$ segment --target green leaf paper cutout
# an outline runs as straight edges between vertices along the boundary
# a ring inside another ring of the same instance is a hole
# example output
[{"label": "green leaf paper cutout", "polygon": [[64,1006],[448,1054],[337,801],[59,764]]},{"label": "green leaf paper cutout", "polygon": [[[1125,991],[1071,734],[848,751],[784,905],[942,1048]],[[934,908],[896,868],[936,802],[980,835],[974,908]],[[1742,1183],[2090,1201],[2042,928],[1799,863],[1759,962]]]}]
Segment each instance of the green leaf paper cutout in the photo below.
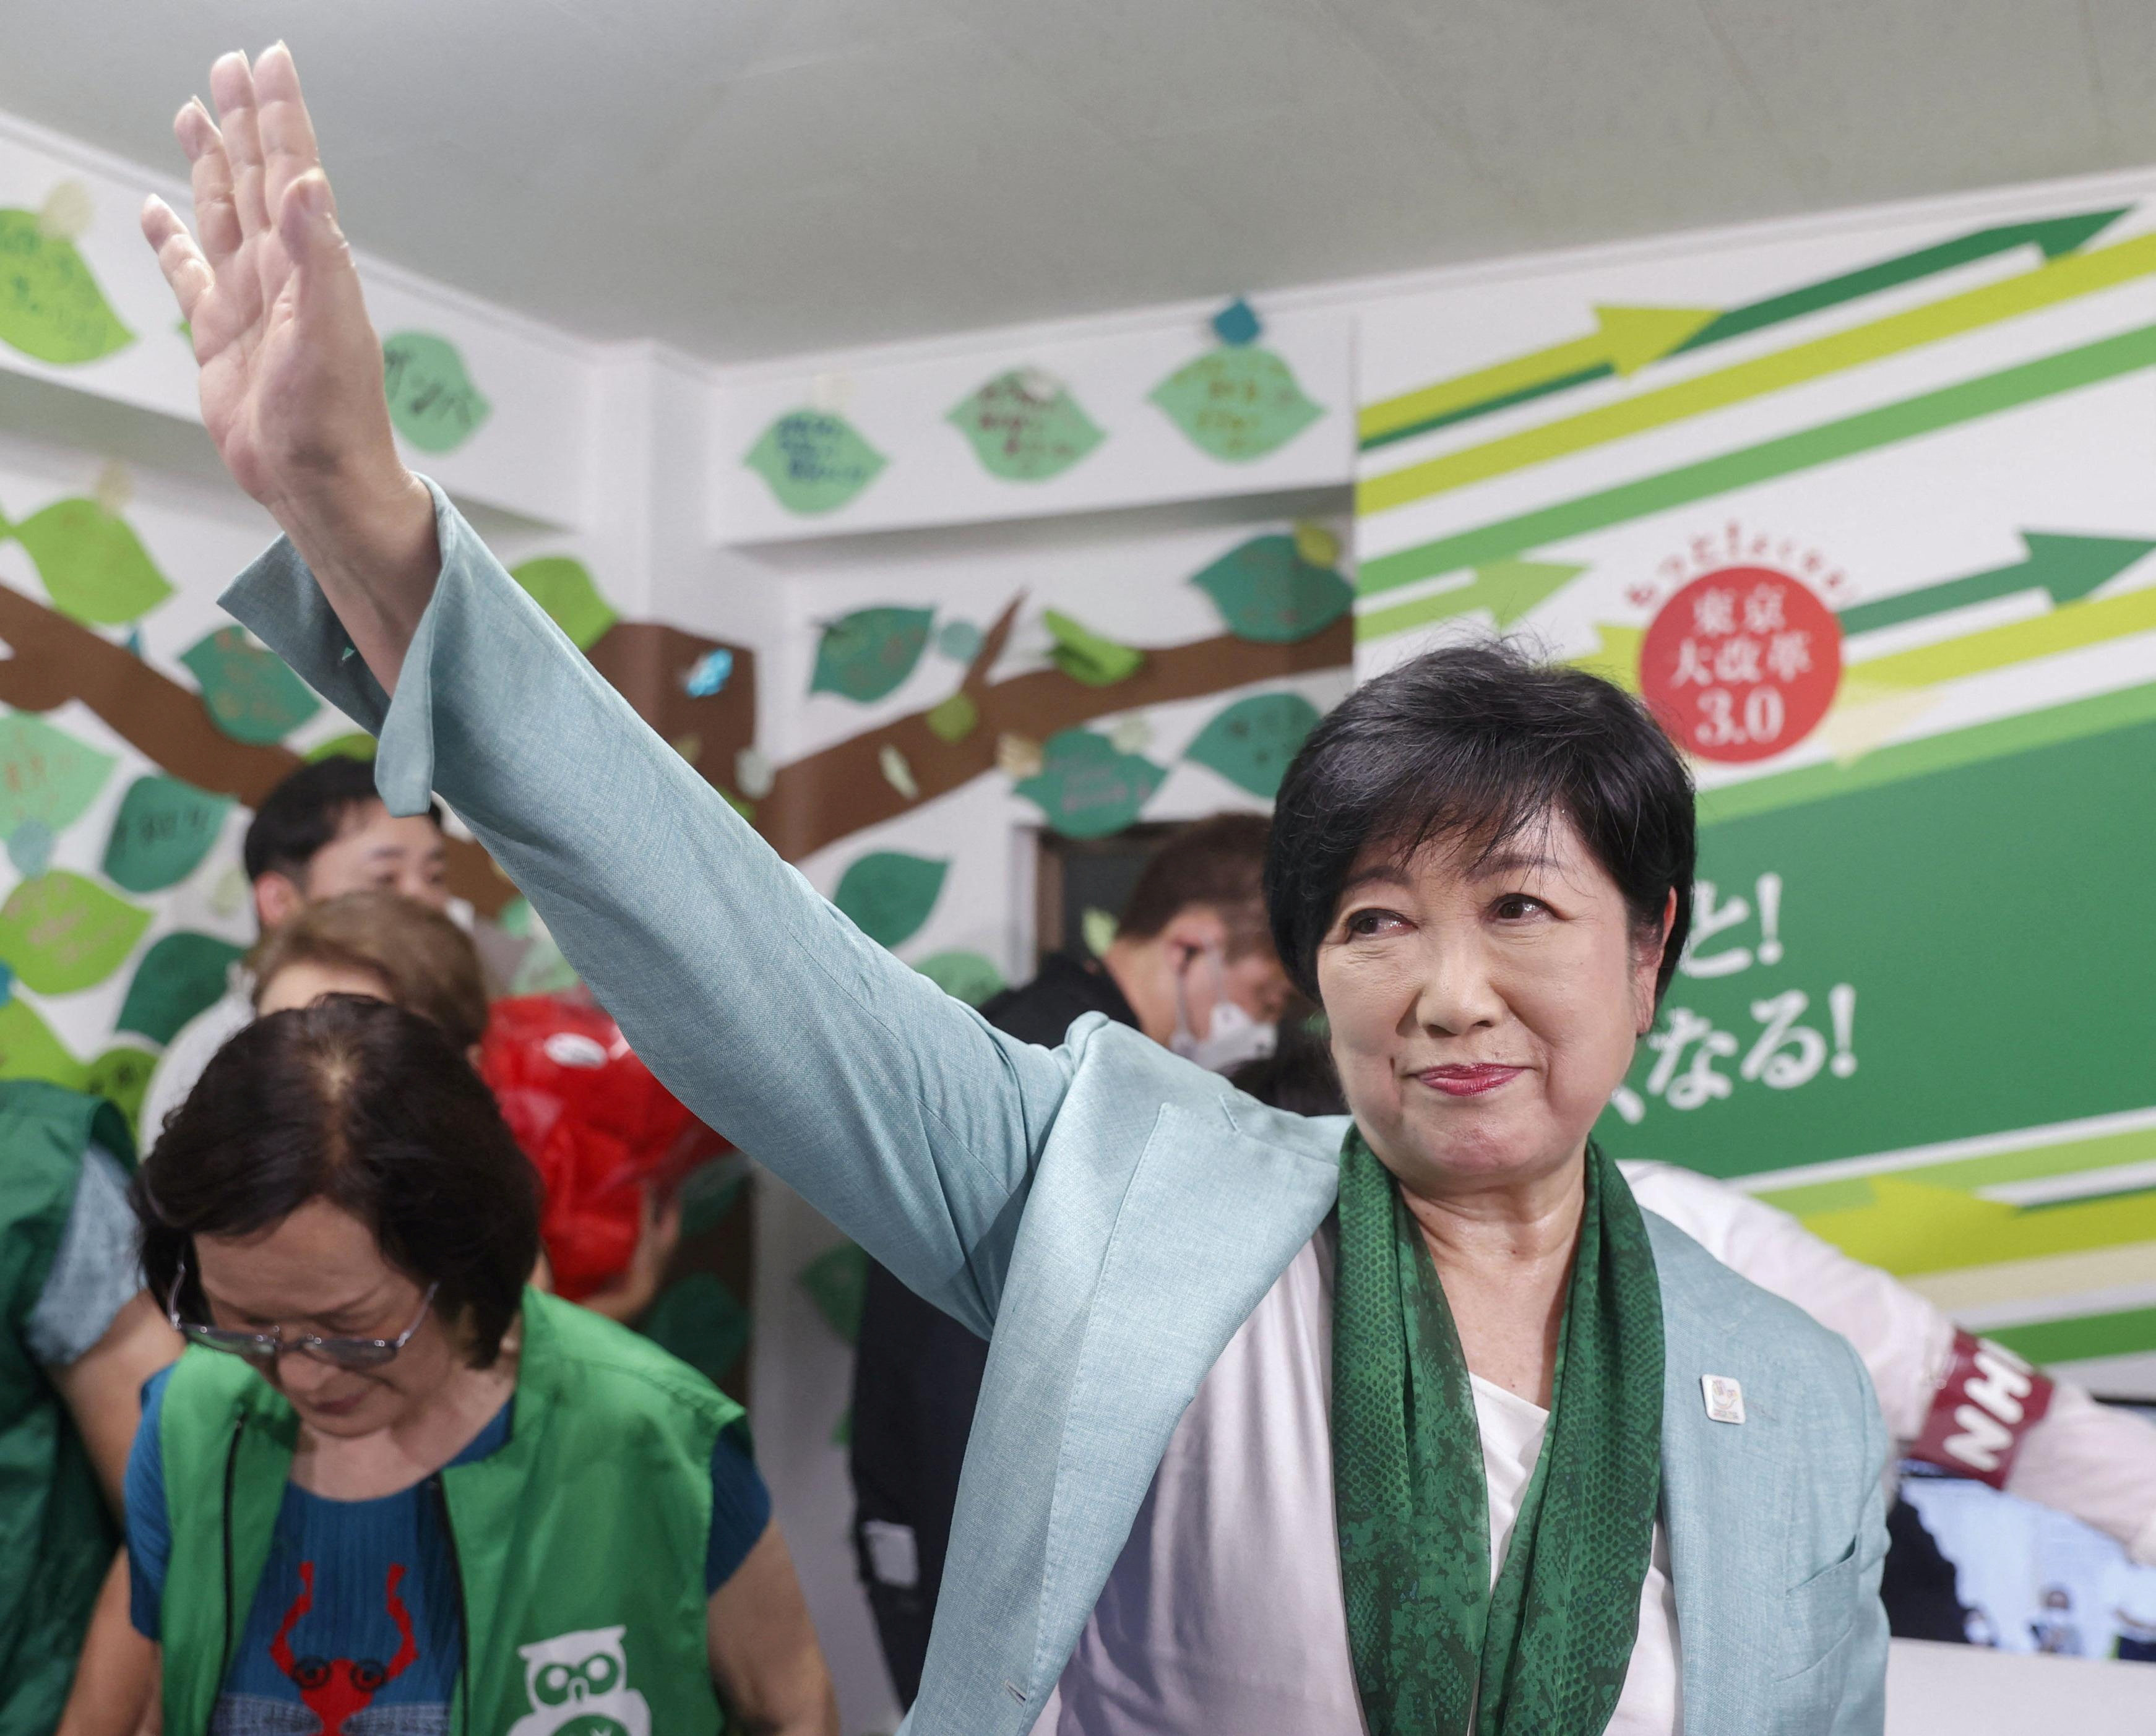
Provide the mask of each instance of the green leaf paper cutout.
[{"label": "green leaf paper cutout", "polygon": [[780,417],[767,428],[744,458],[743,463],[762,476],[783,508],[798,515],[812,515],[835,510],[850,502],[873,481],[887,461],[841,417],[829,412],[800,410]]},{"label": "green leaf paper cutout", "polygon": [[59,612],[85,624],[116,626],[134,622],[174,591],[127,522],[88,498],[75,497],[53,503],[14,527],[14,534],[34,563],[45,589]]},{"label": "green leaf paper cutout", "polygon": [[31,1007],[19,998],[0,1002],[0,1079],[38,1079],[110,1099],[121,1109],[132,1128],[139,1124],[141,1108],[156,1058],[148,1052],[126,1045],[109,1049],[89,1063],[79,1063]]},{"label": "green leaf paper cutout", "polygon": [[618,622],[619,615],[602,597],[584,564],[571,556],[547,556],[525,561],[510,570],[511,577],[526,591],[581,651],[588,651]]},{"label": "green leaf paper cutout", "polygon": [[1281,779],[1304,739],[1321,719],[1317,708],[1298,694],[1273,692],[1235,701],[1211,719],[1188,748],[1184,757],[1215,771],[1251,794],[1270,799],[1276,796]]},{"label": "green leaf paper cutout", "polygon": [[220,730],[234,739],[252,745],[275,744],[321,709],[320,700],[275,654],[249,643],[243,628],[228,627],[213,631],[182,654],[181,661],[198,679],[204,704]]},{"label": "green leaf paper cutout", "polygon": [[798,1279],[830,1329],[850,1345],[857,1340],[865,1289],[867,1256],[860,1247],[847,1242],[828,1251],[803,1267]]},{"label": "green leaf paper cutout", "polygon": [[459,350],[445,338],[420,330],[391,335],[383,343],[384,383],[391,417],[398,432],[413,446],[426,453],[439,454],[454,451],[472,437],[490,416],[491,405],[470,380]]},{"label": "green leaf paper cutout", "polygon": [[25,821],[40,822],[56,837],[89,808],[117,760],[34,717],[13,712],[0,718],[0,840],[12,836]]},{"label": "green leaf paper cutout", "polygon": [[962,690],[953,694],[926,713],[923,719],[928,730],[940,740],[954,744],[965,739],[978,726],[978,706],[971,695]]},{"label": "green leaf paper cutout", "polygon": [[157,1058],[151,1052],[131,1046],[119,1046],[105,1051],[90,1062],[80,1067],[70,1088],[112,1101],[122,1112],[132,1129],[139,1133],[141,1109]]},{"label": "green leaf paper cutout", "polygon": [[175,885],[192,873],[217,842],[233,801],[162,775],[139,776],[123,796],[105,849],[102,868],[106,877],[127,892],[146,894]]},{"label": "green leaf paper cutout", "polygon": [[924,652],[933,610],[880,606],[854,612],[824,626],[810,686],[810,692],[833,692],[864,704],[880,699],[896,689],[913,670]]},{"label": "green leaf paper cutout", "polygon": [[1193,361],[1165,380],[1148,395],[1194,443],[1217,459],[1237,463],[1253,461],[1276,450],[1323,414],[1322,407],[1305,396],[1286,361],[1270,350],[1250,346],[1220,348]]},{"label": "green leaf paper cutout", "polygon": [[1004,480],[1030,482],[1050,479],[1070,469],[1095,449],[1105,437],[1067,391],[1057,386],[1050,395],[1042,392],[1028,370],[1012,370],[989,380],[948,412],[946,419],[966,435],[983,467]]},{"label": "green leaf paper cutout", "polygon": [[853,862],[842,876],[832,902],[870,938],[888,948],[898,946],[920,929],[933,909],[947,873],[948,861],[925,858],[896,852],[875,852]]},{"label": "green leaf paper cutout", "polygon": [[1054,735],[1042,746],[1042,771],[1015,784],[1017,793],[1040,807],[1051,829],[1064,836],[1086,838],[1110,835],[1132,823],[1166,776],[1163,770],[1142,756],[1118,752],[1106,737],[1083,729],[1070,729]]},{"label": "green leaf paper cutout", "polygon": [[34,358],[52,364],[73,365],[97,360],[129,345],[135,337],[112,310],[90,270],[71,241],[44,233],[37,213],[18,209],[0,209],[0,341]]},{"label": "green leaf paper cutout", "polygon": [[1316,566],[1302,558],[1292,535],[1276,534],[1252,539],[1225,554],[1193,577],[1192,582],[1208,591],[1235,637],[1259,643],[1290,644],[1313,637],[1350,610],[1355,592],[1336,571]]},{"label": "green leaf paper cutout", "polygon": [[243,955],[244,949],[208,935],[182,930],[163,936],[149,948],[136,968],[116,1024],[117,1029],[136,1032],[160,1045],[168,1043],[181,1027],[226,992],[228,967]]},{"label": "green leaf paper cutout", "polygon": [[716,1382],[733,1367],[749,1344],[751,1313],[716,1276],[707,1272],[690,1272],[663,1291],[638,1326],[656,1344]]},{"label": "green leaf paper cutout", "polygon": [[1005,979],[994,964],[979,953],[963,950],[940,952],[918,963],[915,968],[952,996],[977,1007],[1005,988]]},{"label": "green leaf paper cutout", "polygon": [[1102,687],[1115,684],[1137,673],[1145,661],[1144,653],[1098,636],[1070,617],[1055,610],[1044,611],[1043,621],[1055,641],[1050,653],[1051,661],[1065,674],[1087,686]]},{"label": "green leaf paper cutout", "polygon": [[338,735],[317,744],[305,751],[304,757],[310,764],[334,757],[346,757],[371,763],[377,756],[379,744],[374,736],[364,731],[352,731]]},{"label": "green leaf paper cutout", "polygon": [[63,995],[88,988],[109,976],[128,955],[149,925],[151,913],[134,907],[82,876],[66,870],[54,870],[19,883],[0,909],[0,958],[24,985],[40,995]]}]

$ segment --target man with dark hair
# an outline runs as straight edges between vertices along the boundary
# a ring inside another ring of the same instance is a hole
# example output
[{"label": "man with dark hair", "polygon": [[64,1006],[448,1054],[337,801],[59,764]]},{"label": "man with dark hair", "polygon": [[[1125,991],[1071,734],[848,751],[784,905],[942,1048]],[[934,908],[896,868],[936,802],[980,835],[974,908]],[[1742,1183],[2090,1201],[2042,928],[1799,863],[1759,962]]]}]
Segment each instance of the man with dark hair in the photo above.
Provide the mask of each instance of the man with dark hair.
[{"label": "man with dark hair", "polygon": [[[340,754],[307,765],[278,784],[260,804],[244,837],[243,858],[261,933],[269,936],[307,905],[355,890],[389,889],[438,910],[447,905],[446,853],[439,804],[421,817],[393,817],[376,792],[372,765]],[[183,1100],[211,1057],[228,1039],[254,1017],[252,982],[235,980],[226,993],[177,1032],[162,1053],[147,1088],[140,1124],[145,1148],[153,1144],[167,1117]]]},{"label": "man with dark hair", "polygon": [[[998,1028],[1026,1041],[1055,1047],[1078,1017],[1097,1011],[1219,1073],[1269,1053],[1290,989],[1268,934],[1262,881],[1270,819],[1262,814],[1227,812],[1179,831],[1149,859],[1129,898],[1114,940],[1097,962],[1052,953],[1031,982],[999,993],[980,1009]],[[883,1652],[901,1700],[910,1706],[918,1688],[967,1441],[986,1364],[987,1342],[870,1262],[856,1353],[850,1456],[857,1503],[855,1545]]]}]

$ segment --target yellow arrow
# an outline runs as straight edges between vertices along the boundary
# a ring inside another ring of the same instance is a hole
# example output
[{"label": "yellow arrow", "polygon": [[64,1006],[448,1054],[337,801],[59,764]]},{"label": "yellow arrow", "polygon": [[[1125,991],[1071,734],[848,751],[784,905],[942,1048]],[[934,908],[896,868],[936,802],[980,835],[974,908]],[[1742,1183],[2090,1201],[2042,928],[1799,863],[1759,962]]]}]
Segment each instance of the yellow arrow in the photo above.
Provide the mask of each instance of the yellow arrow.
[{"label": "yellow arrow", "polygon": [[2089,252],[2068,255],[2025,273],[1749,361],[1360,481],[1355,498],[1358,514],[1378,512],[1677,422],[2122,284],[2156,271],[2156,233]]},{"label": "yellow arrow", "polygon": [[1475,406],[1520,394],[1578,375],[1603,372],[1627,375],[1677,348],[1719,316],[1719,310],[1595,305],[1596,332],[1365,406],[1358,412],[1358,436],[1365,442]]},{"label": "yellow arrow", "polygon": [[1598,644],[1594,649],[1567,660],[1570,665],[1600,677],[1627,692],[1637,694],[1640,690],[1640,667],[1645,629],[1597,622]]},{"label": "yellow arrow", "polygon": [[1847,675],[1872,688],[1917,689],[2156,628],[2156,586],[2113,596],[2067,603],[2041,616],[1853,664]]},{"label": "yellow arrow", "polygon": [[1806,1227],[1857,1258],[1902,1277],[2087,1250],[2156,1238],[2156,1193],[2035,1209],[2015,1207],[1967,1193],[1885,1175],[1870,1177],[1872,1204],[1801,1216]]}]

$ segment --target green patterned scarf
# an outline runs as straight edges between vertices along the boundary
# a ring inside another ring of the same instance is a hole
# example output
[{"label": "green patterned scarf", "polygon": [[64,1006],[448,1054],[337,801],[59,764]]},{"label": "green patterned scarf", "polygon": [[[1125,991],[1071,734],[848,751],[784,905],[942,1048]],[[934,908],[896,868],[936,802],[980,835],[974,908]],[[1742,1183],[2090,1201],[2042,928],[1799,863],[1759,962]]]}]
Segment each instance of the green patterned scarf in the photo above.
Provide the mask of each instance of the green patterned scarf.
[{"label": "green patterned scarf", "polygon": [[1337,1518],[1353,1668],[1370,1736],[1599,1736],[1615,1708],[1633,1648],[1659,1493],[1664,1349],[1660,1294],[1652,1253],[1639,1210],[1612,1160],[1589,1145],[1584,1217],[1559,1339],[1549,1424],[1495,1587],[1491,1586],[1486,1493],[1478,1424],[1466,1361],[1435,1268],[1393,1178],[1352,1128],[1342,1151],[1332,1421]]}]

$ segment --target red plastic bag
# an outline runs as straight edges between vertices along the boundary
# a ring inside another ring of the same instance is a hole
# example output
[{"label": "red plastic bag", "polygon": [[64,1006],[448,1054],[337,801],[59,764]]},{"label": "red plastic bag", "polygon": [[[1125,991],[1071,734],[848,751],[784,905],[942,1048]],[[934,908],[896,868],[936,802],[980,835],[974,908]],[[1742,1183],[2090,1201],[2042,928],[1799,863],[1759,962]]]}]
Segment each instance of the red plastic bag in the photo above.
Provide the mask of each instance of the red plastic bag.
[{"label": "red plastic bag", "polygon": [[579,1301],[622,1276],[634,1253],[642,1223],[644,1188],[669,1191],[695,1165],[729,1148],[726,1141],[704,1126],[659,1083],[629,1048],[613,1019],[595,1006],[558,996],[537,996],[496,1001],[482,1044],[480,1068],[513,1134],[542,1177],[545,1196],[541,1232],[558,1293]]}]

